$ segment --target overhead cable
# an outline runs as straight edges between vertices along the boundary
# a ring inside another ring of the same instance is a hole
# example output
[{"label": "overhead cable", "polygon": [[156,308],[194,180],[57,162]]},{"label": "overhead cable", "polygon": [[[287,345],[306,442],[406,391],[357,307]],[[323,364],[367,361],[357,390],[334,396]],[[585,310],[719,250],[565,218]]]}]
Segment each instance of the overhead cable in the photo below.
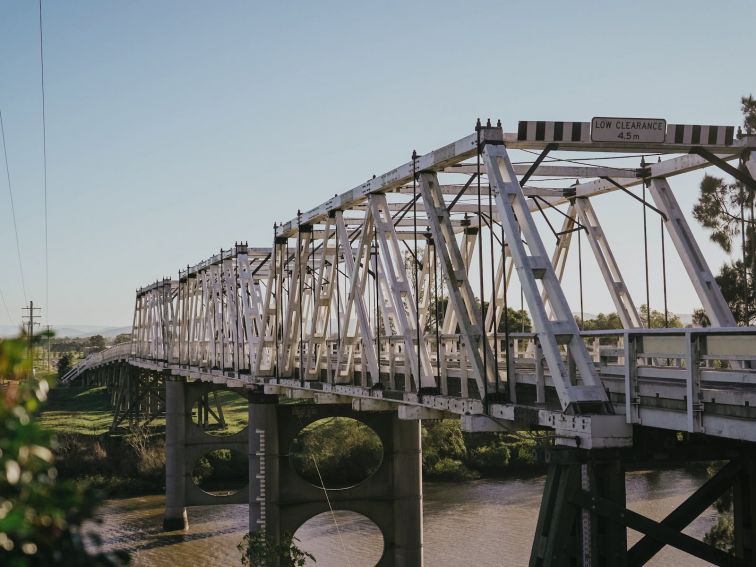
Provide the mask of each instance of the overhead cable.
[{"label": "overhead cable", "polygon": [[2,111],[0,109],[0,137],[2,138],[3,150],[8,188],[10,201],[17,253],[19,269],[24,299],[24,304],[28,303],[21,253],[19,236],[11,180],[8,161],[6,140],[2,115]]}]

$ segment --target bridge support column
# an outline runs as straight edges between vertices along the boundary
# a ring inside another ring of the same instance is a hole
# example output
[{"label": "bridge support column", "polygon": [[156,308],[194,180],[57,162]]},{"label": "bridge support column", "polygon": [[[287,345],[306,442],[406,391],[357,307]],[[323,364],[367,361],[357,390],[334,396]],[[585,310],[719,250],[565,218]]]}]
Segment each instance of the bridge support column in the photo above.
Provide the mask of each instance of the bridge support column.
[{"label": "bridge support column", "polygon": [[584,500],[599,499],[621,510],[625,510],[625,481],[623,461],[616,451],[582,451],[577,449],[557,448],[549,453],[549,470],[539,515],[530,561],[530,567],[558,567],[576,564],[583,567],[614,566],[626,566],[627,543],[625,526],[602,515],[594,513]]},{"label": "bridge support column", "polygon": [[[276,396],[258,394],[249,398],[249,443],[250,495],[249,528],[251,532],[264,531],[270,541],[279,541],[283,534],[292,534],[309,519],[331,509],[350,510],[363,515],[376,524],[383,536],[384,550],[377,567],[421,567],[423,563],[421,436],[420,421],[399,419],[395,412],[377,411],[354,411],[350,405],[338,404],[298,405],[278,405]],[[296,437],[304,428],[318,420],[333,417],[347,417],[357,419],[372,429],[380,439],[384,450],[382,463],[372,476],[352,487],[328,490],[327,500],[322,488],[307,481],[289,465],[289,455]]]},{"label": "bridge support column", "polygon": [[754,565],[756,560],[756,457],[753,453],[744,455],[740,472],[735,481],[733,495],[734,542],[736,558],[743,560],[745,565]]},{"label": "bridge support column", "polygon": [[186,394],[186,387],[183,381],[167,378],[165,383],[166,403],[166,496],[163,529],[167,531],[179,530],[188,528],[188,518],[186,510],[186,479],[185,454],[187,410],[185,398]]},{"label": "bridge support column", "polygon": [[278,405],[276,396],[256,395],[250,398],[248,423],[249,447],[249,531],[264,531],[270,540],[278,541],[280,534],[279,475]]},{"label": "bridge support column", "polygon": [[421,451],[421,420],[401,420],[392,415],[394,421],[393,434],[394,439],[393,466],[394,485],[393,516],[393,539],[395,544],[394,563],[395,567],[423,566],[422,456]]}]

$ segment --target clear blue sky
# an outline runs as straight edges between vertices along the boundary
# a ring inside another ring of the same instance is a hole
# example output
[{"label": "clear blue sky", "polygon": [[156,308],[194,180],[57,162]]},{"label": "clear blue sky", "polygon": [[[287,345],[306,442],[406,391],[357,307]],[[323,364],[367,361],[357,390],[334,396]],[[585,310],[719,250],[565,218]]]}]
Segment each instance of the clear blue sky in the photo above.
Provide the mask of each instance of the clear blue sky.
[{"label": "clear blue sky", "polygon": [[[303,2],[75,1],[44,0],[50,251],[50,323],[59,324],[130,325],[135,288],[202,259],[237,240],[269,246],[273,220],[284,220],[408,159],[413,148],[422,153],[472,132],[476,116],[501,118],[508,131],[521,119],[589,120],[594,115],[654,116],[677,122],[740,124],[739,96],[756,91],[754,68],[756,5],[752,1],[598,2]],[[29,298],[43,303],[42,155],[37,4],[30,0],[0,1],[0,108],[3,112]],[[23,302],[4,173],[0,156],[0,285],[15,318]],[[691,290],[681,285],[669,304],[674,311],[689,312],[699,305]],[[691,176],[673,186],[688,211],[695,198],[698,177]],[[612,234],[619,254],[638,246],[638,235]],[[622,203],[600,208],[606,225],[623,217]],[[702,235],[700,240],[715,269],[724,258]],[[591,312],[610,309],[608,296],[585,306]],[[0,305],[0,325],[10,322]]]}]

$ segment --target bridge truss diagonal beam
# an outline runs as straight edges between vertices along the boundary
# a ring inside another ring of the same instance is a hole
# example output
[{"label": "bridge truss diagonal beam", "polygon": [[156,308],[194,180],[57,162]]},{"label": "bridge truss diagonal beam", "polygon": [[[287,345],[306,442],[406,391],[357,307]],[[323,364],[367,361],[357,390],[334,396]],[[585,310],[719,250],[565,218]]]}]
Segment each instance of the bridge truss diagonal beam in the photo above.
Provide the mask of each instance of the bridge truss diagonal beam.
[{"label": "bridge truss diagonal beam", "polygon": [[[598,404],[599,408],[608,406],[608,398],[598,379],[593,363],[588,354],[568,304],[547,254],[506,150],[503,146],[487,144],[483,150],[483,157],[489,181],[493,189],[499,215],[505,231],[506,242],[512,256],[521,286],[530,311],[535,329],[563,409],[573,406],[576,410],[581,405]],[[559,348],[560,343],[566,345],[570,356],[580,373],[582,385],[572,384]],[[554,312],[555,320],[549,319],[538,285],[539,280]]]},{"label": "bridge truss diagonal beam", "polygon": [[[498,371],[491,347],[485,337],[480,310],[467,277],[467,268],[452,227],[444,200],[440,191],[436,173],[424,172],[419,175],[421,195],[426,206],[431,211],[428,216],[429,226],[440,257],[442,270],[449,294],[449,303],[454,312],[462,340],[470,358],[479,393],[483,396],[497,381],[496,375]],[[489,361],[487,365],[483,365],[485,360]]]},{"label": "bridge truss diagonal beam", "polygon": [[722,327],[736,327],[736,321],[693,235],[682,211],[671,189],[669,184],[665,178],[655,178],[651,181],[650,192],[656,205],[666,216],[664,224],[706,313],[709,317],[712,325]]},{"label": "bridge truss diagonal beam", "polygon": [[616,260],[595,211],[588,198],[575,198],[575,207],[581,223],[587,233],[587,238],[618,314],[622,323],[625,328],[637,328],[642,326],[639,314],[633,301],[621,272],[619,265]]}]

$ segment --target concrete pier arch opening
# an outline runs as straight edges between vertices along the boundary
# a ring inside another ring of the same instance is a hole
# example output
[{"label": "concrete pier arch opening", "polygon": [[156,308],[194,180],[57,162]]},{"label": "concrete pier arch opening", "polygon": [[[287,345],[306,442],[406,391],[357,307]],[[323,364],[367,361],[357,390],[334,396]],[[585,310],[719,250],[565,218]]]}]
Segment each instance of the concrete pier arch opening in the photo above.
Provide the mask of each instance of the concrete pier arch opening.
[{"label": "concrete pier arch opening", "polygon": [[355,511],[338,509],[314,515],[298,527],[293,536],[297,539],[296,545],[301,549],[312,554],[316,561],[315,565],[350,565],[354,567],[374,567],[380,563],[385,552],[384,538],[380,528],[368,517]]},{"label": "concrete pier arch opening", "polygon": [[187,400],[191,410],[191,419],[194,426],[202,430],[205,434],[215,437],[229,437],[240,433],[248,426],[248,401],[243,392],[227,388],[221,388],[211,385],[203,384],[192,390]]},{"label": "concrete pier arch opening", "polygon": [[191,477],[195,486],[208,495],[220,497],[233,496],[248,486],[249,472],[248,457],[235,450],[222,448],[207,452],[195,461],[191,473]]},{"label": "concrete pier arch opening", "polygon": [[293,470],[309,483],[319,487],[323,486],[329,490],[342,489],[356,486],[370,478],[379,470],[383,462],[384,448],[380,437],[370,426],[356,419],[342,416],[332,416],[313,421],[304,426],[292,441],[289,447],[289,463]]}]

